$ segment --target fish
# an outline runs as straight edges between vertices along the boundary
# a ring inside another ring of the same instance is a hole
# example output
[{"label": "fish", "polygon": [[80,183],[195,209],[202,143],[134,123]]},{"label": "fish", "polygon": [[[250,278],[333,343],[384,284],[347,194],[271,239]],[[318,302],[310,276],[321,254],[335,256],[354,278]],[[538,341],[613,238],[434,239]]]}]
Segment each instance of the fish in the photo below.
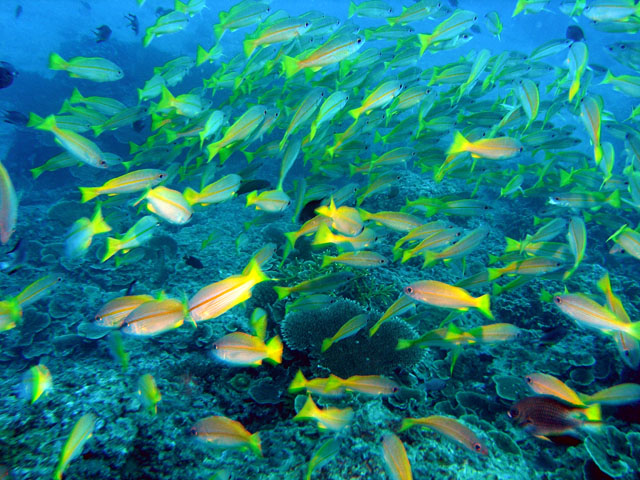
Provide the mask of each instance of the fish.
[{"label": "fish", "polygon": [[0,332],[11,330],[21,324],[23,312],[21,306],[15,298],[9,298],[0,301]]},{"label": "fish", "polygon": [[418,38],[420,42],[420,57],[424,54],[425,50],[435,43],[453,39],[457,37],[474,25],[477,20],[477,15],[473,12],[466,10],[461,10],[457,9],[451,16],[442,22],[435,28],[431,34],[418,34]]},{"label": "fish", "polygon": [[195,257],[190,255],[188,256],[184,256],[183,258],[185,261],[185,263],[193,268],[198,269],[203,269],[204,267],[204,263],[203,265],[202,261]]},{"label": "fish", "polygon": [[235,275],[201,288],[188,302],[188,309],[191,320],[195,323],[216,318],[237,305],[251,298],[251,291],[253,287],[259,283],[270,280],[262,271],[256,261],[252,260],[248,267],[248,271],[240,275]]},{"label": "fish", "polygon": [[346,252],[336,256],[324,255],[322,261],[321,268],[324,268],[332,264],[337,263],[348,265],[357,268],[374,268],[383,266],[389,263],[385,257],[375,252],[365,251],[361,250],[354,252]]},{"label": "fish", "polygon": [[61,56],[55,53],[51,53],[49,57],[49,69],[66,71],[70,77],[77,78],[81,78],[97,82],[110,82],[119,80],[123,78],[124,74],[121,68],[114,63],[104,58],[98,57],[75,57],[68,61],[64,60]]},{"label": "fish", "polygon": [[67,129],[59,128],[56,122],[56,117],[51,115],[34,127],[38,129],[49,131],[54,134],[56,143],[66,150],[70,155],[79,161],[96,168],[107,168],[108,164],[105,159],[105,155],[95,143],[75,132]]},{"label": "fish", "polygon": [[[624,363],[634,370],[636,370],[640,364],[640,342],[628,334],[623,332],[615,332],[613,337],[619,352]],[[609,274],[607,272],[597,283],[599,290],[605,294],[608,308],[617,315],[622,322],[630,323],[630,318],[625,309],[619,297],[614,294],[610,283]]]},{"label": "fish", "polygon": [[298,371],[289,385],[288,390],[291,393],[297,393],[303,390],[320,396],[331,397],[339,397],[345,394],[344,388],[340,386],[333,386],[336,387],[328,391],[326,388],[327,383],[329,382],[329,378],[314,378],[309,380],[305,378],[301,370]]},{"label": "fish", "polygon": [[145,302],[141,304],[130,312],[122,321],[121,332],[128,335],[149,337],[158,335],[177,328],[183,324],[186,313],[186,309],[182,302],[175,299],[167,298],[169,299],[156,299]]},{"label": "fish", "polygon": [[360,107],[347,111],[356,121],[364,113],[369,114],[374,108],[383,108],[402,92],[404,86],[401,81],[391,80],[383,83],[371,92],[363,101]]},{"label": "fish", "polygon": [[592,426],[597,427],[601,425],[600,406],[596,404],[587,408],[572,406],[552,397],[536,396],[524,398],[517,402],[510,408],[508,415],[514,422],[526,432],[541,439],[548,440],[548,436],[553,436],[566,434],[575,435],[580,428]]},{"label": "fish", "polygon": [[137,35],[139,34],[139,21],[136,15],[130,13],[126,15],[123,17],[129,21],[128,26],[132,29],[136,36]]},{"label": "fish", "polygon": [[599,391],[594,394],[590,395],[581,394],[581,398],[586,404],[591,405],[595,404],[599,405],[618,406],[636,403],[640,401],[640,385],[633,383],[623,383]]},{"label": "fish", "polygon": [[98,204],[91,219],[83,217],[75,221],[65,235],[65,255],[70,258],[75,258],[83,256],[91,245],[94,236],[111,231],[111,227],[104,221],[100,204]]},{"label": "fish", "polygon": [[267,2],[251,0],[237,3],[227,12],[221,11],[219,14],[219,23],[214,25],[214,33],[219,42],[226,31],[233,31],[259,23],[265,19],[271,11],[271,9]]},{"label": "fish", "polygon": [[565,37],[570,40],[576,42],[580,42],[585,40],[584,34],[582,30],[579,26],[575,25],[569,25],[566,30]]},{"label": "fish", "polygon": [[113,327],[118,328],[122,326],[126,317],[134,310],[144,303],[150,302],[155,299],[150,295],[129,295],[115,298],[109,301],[102,306],[95,315],[94,320],[95,324],[102,327]]},{"label": "fish", "polygon": [[631,16],[640,14],[640,7],[635,4],[633,0],[608,0],[604,1],[598,1],[592,2],[584,8],[582,15],[594,22],[606,22],[625,21]]},{"label": "fish", "polygon": [[245,37],[243,44],[243,49],[246,57],[250,57],[254,50],[260,46],[265,46],[277,43],[281,43],[290,41],[303,35],[309,30],[311,23],[300,19],[291,19],[287,18],[276,22],[260,30],[254,35]]},{"label": "fish", "polygon": [[265,343],[264,339],[241,332],[235,332],[226,335],[214,342],[212,352],[214,357],[228,364],[242,366],[261,366],[263,359],[273,364],[279,364],[282,360],[283,345],[279,336],[274,337]]},{"label": "fish", "polygon": [[402,295],[391,305],[387,309],[374,325],[370,328],[369,333],[370,337],[374,335],[378,330],[382,324],[395,316],[400,315],[410,310],[415,308],[415,304],[412,298],[406,295]]},{"label": "fish", "polygon": [[120,251],[126,253],[131,249],[147,242],[152,237],[154,229],[159,225],[158,219],[150,214],[141,218],[126,232],[118,239],[110,237],[107,238],[105,252],[100,262],[104,262]]},{"label": "fish", "polygon": [[360,330],[366,326],[368,318],[368,314],[359,314],[344,323],[336,333],[332,337],[324,339],[321,346],[321,352],[323,353],[331,347],[336,342],[357,334]]},{"label": "fish", "polygon": [[189,21],[189,16],[179,11],[173,10],[161,16],[156,20],[155,24],[147,28],[143,40],[143,47],[147,47],[154,38],[178,32],[184,29],[187,25]]},{"label": "fish", "polygon": [[640,321],[629,323],[620,320],[616,314],[585,295],[579,294],[567,294],[557,295],[553,297],[554,304],[564,313],[582,326],[594,329],[599,330],[605,333],[618,332],[622,332],[627,334],[640,341]]},{"label": "fish", "polygon": [[391,433],[385,435],[383,438],[383,456],[386,468],[392,480],[411,480],[413,479],[411,467],[405,448],[401,440],[394,434]]},{"label": "fish", "polygon": [[352,273],[344,271],[344,272],[333,273],[313,278],[299,283],[293,286],[288,287],[282,286],[275,286],[273,287],[280,301],[293,293],[317,293],[327,291],[334,291],[343,285],[351,281],[355,277]]},{"label": "fish", "polygon": [[283,59],[283,69],[287,78],[291,78],[300,71],[306,69],[310,69],[315,72],[326,66],[334,64],[348,58],[360,49],[365,42],[364,38],[358,36],[344,35],[339,35],[331,38],[322,45],[308,54],[304,53],[301,55],[305,58],[295,58],[285,55]]},{"label": "fish", "polygon": [[355,16],[373,18],[385,18],[389,16],[393,13],[393,8],[384,2],[377,0],[368,0],[361,2],[357,5],[352,1],[349,2],[348,18]]},{"label": "fish", "polygon": [[106,25],[102,25],[95,30],[94,33],[96,36],[96,43],[101,43],[106,41],[110,38],[112,31],[110,27]]},{"label": "fish", "polygon": [[223,164],[231,153],[230,147],[239,142],[246,139],[256,130],[267,114],[266,108],[260,105],[256,105],[251,107],[243,114],[230,126],[226,129],[222,139],[207,145],[208,159],[209,163],[216,155],[220,154],[220,163]]},{"label": "fish", "polygon": [[30,368],[22,377],[21,383],[18,388],[19,396],[24,399],[28,400],[32,404],[36,402],[43,394],[47,394],[52,388],[53,384],[51,374],[48,368],[41,363]]},{"label": "fish", "polygon": [[114,330],[109,333],[108,338],[108,344],[109,350],[113,358],[120,363],[122,370],[125,371],[128,369],[130,354],[126,351],[124,347],[124,343],[122,339],[122,335],[119,330]]},{"label": "fish", "polygon": [[294,112],[282,138],[279,144],[279,149],[282,150],[287,143],[289,136],[294,133],[302,125],[313,115],[324,98],[325,93],[324,89],[319,88],[310,90],[300,102]]},{"label": "fish", "polygon": [[0,90],[8,87],[12,84],[15,77],[18,76],[18,72],[13,65],[7,62],[0,61]]},{"label": "fish", "polygon": [[267,190],[259,193],[255,190],[247,195],[246,204],[247,207],[254,205],[257,210],[261,210],[272,213],[279,213],[285,210],[291,203],[291,199],[282,189],[278,190]]},{"label": "fish", "polygon": [[536,372],[524,376],[528,386],[537,394],[551,396],[563,401],[571,405],[582,407],[586,406],[579,393],[570,388],[563,382],[552,375]]},{"label": "fish", "polygon": [[253,310],[250,319],[250,324],[253,331],[256,337],[263,341],[266,339],[267,321],[267,312],[263,309],[258,307]]},{"label": "fish", "polygon": [[18,199],[11,179],[4,165],[0,161],[0,243],[3,245],[7,244],[9,240],[15,231],[17,222],[18,210]]},{"label": "fish", "polygon": [[309,135],[309,141],[312,141],[315,137],[319,127],[324,123],[329,122],[337,115],[341,112],[348,101],[349,97],[347,93],[343,91],[337,90],[329,95],[320,106],[317,114],[311,125]]},{"label": "fish", "polygon": [[434,430],[471,451],[486,456],[488,455],[488,448],[476,435],[473,431],[455,419],[438,415],[421,418],[406,418],[402,420],[400,432],[404,431],[413,426],[417,425],[430,428]]},{"label": "fish", "polygon": [[488,318],[493,319],[493,315],[490,310],[490,295],[486,294],[476,298],[472,297],[464,289],[447,284],[442,282],[430,280],[423,280],[425,281],[415,282],[405,287],[403,291],[408,296],[420,302],[442,307],[446,308],[450,308],[462,311],[466,311],[470,308],[475,308]]},{"label": "fish", "polygon": [[261,439],[258,432],[252,434],[239,422],[223,416],[210,416],[199,420],[191,427],[190,434],[200,441],[205,442],[219,448],[238,448],[243,449],[247,448],[260,457],[262,457]]},{"label": "fish", "polygon": [[486,138],[472,142],[468,141],[458,130],[454,134],[454,141],[447,151],[447,155],[454,155],[465,152],[469,152],[474,158],[501,159],[506,159],[511,158],[521,153],[524,149],[519,140],[509,137]]},{"label": "fish", "polygon": [[321,206],[316,209],[317,214],[331,219],[330,227],[347,236],[355,237],[363,231],[364,227],[360,214],[355,208],[344,206],[337,207],[332,196],[331,198],[329,206]]},{"label": "fish", "polygon": [[167,178],[167,172],[156,169],[142,169],[129,172],[128,173],[110,180],[98,187],[79,187],[82,197],[81,203],[85,203],[100,195],[115,195],[125,193],[131,193],[147,189],[155,186]]},{"label": "fish", "polygon": [[294,421],[309,420],[315,420],[319,429],[324,430],[329,430],[337,432],[342,430],[352,422],[354,415],[353,409],[349,407],[344,409],[329,407],[325,409],[320,409],[315,403],[310,395],[308,395],[306,402],[293,418]]},{"label": "fish", "polygon": [[85,444],[92,436],[96,420],[96,416],[91,413],[87,413],[78,419],[73,428],[61,452],[59,461],[53,474],[54,480],[62,480],[62,476],[64,471],[72,460],[81,454]]},{"label": "fish", "polygon": [[154,415],[157,414],[157,405],[161,400],[161,394],[152,375],[147,373],[139,377],[138,382],[138,394],[140,397],[141,402],[147,410]]},{"label": "fish", "polygon": [[324,442],[315,450],[313,455],[309,462],[305,476],[305,480],[311,480],[312,472],[328,462],[336,456],[339,452],[341,442],[334,438],[330,438]]},{"label": "fish", "polygon": [[74,89],[69,100],[69,104],[83,104],[88,107],[92,108],[101,113],[110,116],[115,115],[127,108],[123,103],[115,99],[107,97],[92,96],[86,97],[81,94],[77,87]]},{"label": "fish", "polygon": [[342,379],[334,375],[330,375],[325,387],[325,392],[330,392],[337,389],[361,393],[363,394],[376,396],[383,395],[392,395],[399,391],[400,387],[396,382],[379,375],[373,375],[359,376],[361,375],[352,376],[346,379]]},{"label": "fish", "polygon": [[640,233],[630,228],[626,224],[621,227],[612,235],[606,241],[612,240],[617,244],[608,253],[616,253],[625,252],[637,259],[640,260]]},{"label": "fish", "polygon": [[63,281],[64,277],[60,275],[49,274],[40,278],[23,289],[15,298],[21,308],[28,306],[36,302],[42,298],[47,294],[50,293],[50,290]]},{"label": "fish", "polygon": [[191,220],[193,214],[193,210],[191,206],[186,200],[181,192],[160,185],[154,188],[148,188],[144,195],[138,201],[134,203],[134,206],[144,199],[147,199],[147,209],[161,218],[170,223],[177,225],[183,225],[187,223]]},{"label": "fish", "polygon": [[573,42],[569,48],[569,54],[566,61],[569,68],[569,75],[571,82],[568,94],[568,101],[571,102],[580,89],[581,83],[581,79],[588,63],[588,48],[584,42]]}]

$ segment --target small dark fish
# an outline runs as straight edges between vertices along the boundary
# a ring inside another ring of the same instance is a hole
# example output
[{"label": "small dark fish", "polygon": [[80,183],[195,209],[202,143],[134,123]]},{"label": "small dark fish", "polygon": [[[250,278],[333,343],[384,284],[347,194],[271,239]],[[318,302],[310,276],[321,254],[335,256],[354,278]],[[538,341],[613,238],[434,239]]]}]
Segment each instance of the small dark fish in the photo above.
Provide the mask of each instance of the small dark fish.
[{"label": "small dark fish", "polygon": [[566,38],[575,42],[579,42],[585,40],[584,34],[582,30],[579,26],[573,25],[571,25],[567,27],[566,34]]},{"label": "small dark fish", "polygon": [[257,179],[255,180],[250,180],[242,182],[240,187],[237,192],[237,196],[247,193],[251,192],[255,190],[259,190],[266,189],[271,187],[271,182],[264,180]]},{"label": "small dark fish", "polygon": [[145,128],[146,124],[145,120],[144,119],[140,119],[136,121],[135,121],[132,126],[135,132],[140,132]]},{"label": "small dark fish", "polygon": [[99,27],[98,27],[96,31],[93,32],[96,36],[96,43],[101,43],[107,41],[110,37],[112,30],[107,25],[103,25]]},{"label": "small dark fish", "polygon": [[433,378],[424,382],[423,387],[429,392],[433,392],[442,390],[446,385],[446,381],[438,378]]},{"label": "small dark fish", "polygon": [[138,35],[139,31],[139,22],[137,16],[133,14],[130,13],[123,18],[125,18],[129,21],[129,25],[136,35]]},{"label": "small dark fish", "polygon": [[21,267],[26,263],[27,257],[27,253],[26,242],[22,242],[22,239],[19,239],[14,248],[9,251],[6,255],[9,259],[1,262],[0,263],[0,271],[6,270],[9,275],[11,275],[17,271]]},{"label": "small dark fish", "polygon": [[172,12],[173,10],[160,7],[158,7],[155,13],[157,17],[161,17],[168,14]]},{"label": "small dark fish", "polygon": [[449,0],[449,3],[452,7],[457,8],[458,6],[458,0]]},{"label": "small dark fish", "polygon": [[315,210],[322,204],[322,198],[317,200],[313,200],[307,203],[302,209],[298,217],[298,221],[301,223],[304,223],[312,218],[316,216]]},{"label": "small dark fish", "polygon": [[204,267],[203,263],[197,258],[192,256],[185,256],[184,259],[186,264],[194,268],[199,269],[203,269]]},{"label": "small dark fish", "polygon": [[128,296],[129,296],[132,294],[133,288],[137,281],[137,279],[133,279],[132,281],[127,288],[125,295]]},{"label": "small dark fish", "polygon": [[91,10],[91,6],[87,1],[83,0],[80,1],[81,5],[88,10]]},{"label": "small dark fish", "polygon": [[13,83],[13,80],[18,74],[17,70],[9,62],[0,61],[0,88],[5,88],[9,86]]},{"label": "small dark fish", "polygon": [[477,34],[480,34],[481,32],[481,30],[479,26],[475,24],[471,26],[471,31]]},{"label": "small dark fish", "polygon": [[540,344],[545,345],[553,345],[557,343],[561,340],[568,334],[568,330],[564,325],[559,325],[554,327],[548,328],[544,330],[540,338]]},{"label": "small dark fish", "polygon": [[26,126],[28,122],[29,118],[21,112],[11,110],[9,111],[5,111],[2,115],[2,119],[4,122],[19,126]]},{"label": "small dark fish", "polygon": [[16,19],[19,18],[23,11],[23,9],[21,5],[18,5],[16,8],[15,13],[15,17]]}]

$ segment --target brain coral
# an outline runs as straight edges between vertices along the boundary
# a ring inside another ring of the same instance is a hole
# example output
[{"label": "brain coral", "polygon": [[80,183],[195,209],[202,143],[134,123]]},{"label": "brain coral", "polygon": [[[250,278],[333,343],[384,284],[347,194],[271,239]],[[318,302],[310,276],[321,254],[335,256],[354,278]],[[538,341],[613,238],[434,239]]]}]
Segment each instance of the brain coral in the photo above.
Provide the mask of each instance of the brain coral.
[{"label": "brain coral", "polygon": [[[373,337],[368,337],[368,327],[363,329],[355,335],[335,343],[325,352],[321,354],[320,349],[323,339],[333,336],[344,323],[356,315],[362,313],[363,309],[357,302],[345,299],[341,299],[325,308],[310,312],[291,312],[287,314],[281,326],[283,339],[289,348],[304,352],[311,358],[315,359],[318,364],[329,369],[333,374],[343,377],[358,375],[388,374],[398,367],[410,368],[422,359],[423,351],[415,347],[399,351],[395,349],[399,338],[416,338],[416,332],[403,320],[391,320],[383,324]],[[369,323],[373,323],[371,318]]]}]

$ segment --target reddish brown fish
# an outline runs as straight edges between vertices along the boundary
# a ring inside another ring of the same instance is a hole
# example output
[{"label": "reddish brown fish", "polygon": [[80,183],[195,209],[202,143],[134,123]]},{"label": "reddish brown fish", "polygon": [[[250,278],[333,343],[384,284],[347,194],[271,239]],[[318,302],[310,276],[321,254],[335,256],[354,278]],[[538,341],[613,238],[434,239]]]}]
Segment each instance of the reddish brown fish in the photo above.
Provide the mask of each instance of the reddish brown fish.
[{"label": "reddish brown fish", "polygon": [[572,406],[553,398],[542,396],[524,398],[512,406],[507,415],[512,419],[529,434],[544,439],[549,436],[575,433],[578,429],[587,425],[598,425],[601,419],[600,408],[597,404],[587,408]]}]

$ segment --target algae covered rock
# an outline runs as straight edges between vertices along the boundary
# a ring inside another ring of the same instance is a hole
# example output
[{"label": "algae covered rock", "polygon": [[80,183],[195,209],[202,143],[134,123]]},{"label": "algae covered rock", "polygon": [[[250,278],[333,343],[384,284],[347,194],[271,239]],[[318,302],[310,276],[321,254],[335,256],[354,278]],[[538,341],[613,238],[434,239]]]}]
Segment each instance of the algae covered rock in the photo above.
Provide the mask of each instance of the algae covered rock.
[{"label": "algae covered rock", "polygon": [[398,351],[395,348],[399,338],[416,338],[416,332],[403,320],[392,320],[384,323],[373,337],[368,336],[368,327],[364,328],[355,335],[335,343],[324,353],[320,352],[323,339],[333,336],[345,322],[362,312],[362,307],[355,301],[340,299],[325,308],[310,312],[290,312],[281,324],[283,338],[288,347],[305,353],[334,374],[339,376],[387,374],[399,367],[410,368],[422,359],[424,352],[416,347]]}]

